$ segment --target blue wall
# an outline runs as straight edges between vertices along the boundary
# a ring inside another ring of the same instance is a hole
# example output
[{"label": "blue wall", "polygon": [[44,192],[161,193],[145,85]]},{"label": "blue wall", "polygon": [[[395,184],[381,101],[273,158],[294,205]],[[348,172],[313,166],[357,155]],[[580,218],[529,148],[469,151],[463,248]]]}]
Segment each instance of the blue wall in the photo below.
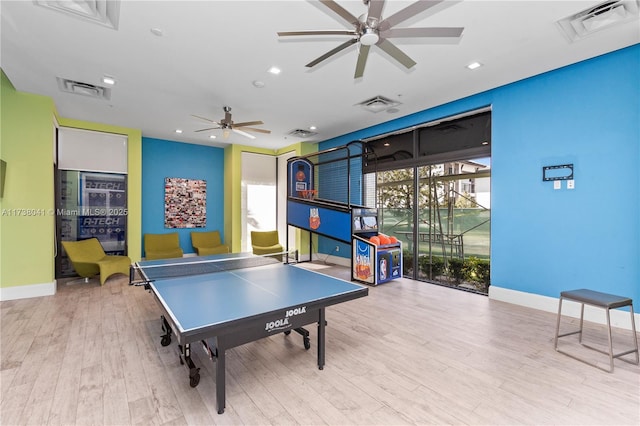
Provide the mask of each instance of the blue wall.
[{"label": "blue wall", "polygon": [[[491,105],[492,109],[492,165],[491,282],[494,286],[558,298],[560,290],[583,287],[628,296],[640,301],[640,61],[640,44],[618,51],[398,119],[323,142],[319,148],[326,149],[349,142]],[[553,182],[542,182],[542,166],[574,163],[575,190],[553,190]]]},{"label": "blue wall", "polygon": [[[194,253],[190,237],[190,231],[201,231],[218,230],[224,242],[224,211],[223,207],[224,185],[224,149],[169,141],[142,137],[142,237],[147,233],[159,233],[179,232],[181,247],[185,253]],[[173,177],[205,180],[207,184],[207,223],[206,228],[177,229],[168,229],[164,227],[164,185],[166,177]]]}]

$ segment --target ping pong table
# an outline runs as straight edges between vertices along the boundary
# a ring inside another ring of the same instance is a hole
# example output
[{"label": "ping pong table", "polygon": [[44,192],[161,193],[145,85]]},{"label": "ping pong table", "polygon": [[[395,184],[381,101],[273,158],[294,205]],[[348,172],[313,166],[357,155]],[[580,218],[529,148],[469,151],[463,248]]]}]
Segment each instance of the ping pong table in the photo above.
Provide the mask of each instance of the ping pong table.
[{"label": "ping pong table", "polygon": [[218,413],[223,414],[225,407],[225,354],[226,350],[282,332],[288,334],[293,330],[303,333],[305,350],[310,348],[308,333],[301,327],[317,322],[317,367],[322,370],[325,363],[325,307],[366,296],[369,292],[366,287],[304,269],[269,256],[257,256],[245,253],[231,254],[146,261],[137,262],[132,267],[131,282],[137,270],[142,277],[142,281],[155,297],[162,311],[163,331],[160,342],[164,346],[170,345],[172,333],[177,339],[180,362],[188,368],[191,387],[196,387],[200,380],[199,370],[191,358],[191,344],[200,342],[210,358],[215,361],[216,400]]}]

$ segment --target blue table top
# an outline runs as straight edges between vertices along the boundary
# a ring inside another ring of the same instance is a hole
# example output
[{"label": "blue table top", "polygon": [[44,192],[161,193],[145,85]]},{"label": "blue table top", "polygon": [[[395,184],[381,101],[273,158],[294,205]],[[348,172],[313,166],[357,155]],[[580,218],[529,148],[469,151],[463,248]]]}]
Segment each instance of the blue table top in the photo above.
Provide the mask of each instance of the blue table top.
[{"label": "blue table top", "polygon": [[[317,273],[288,264],[279,263],[270,265],[185,277],[159,279],[150,283],[152,289],[165,309],[181,332],[185,332],[227,323],[271,312],[312,303],[354,293],[368,293],[367,289],[360,285]],[[176,259],[169,262],[177,262],[185,259]],[[162,261],[150,261],[144,263],[158,262]]]}]

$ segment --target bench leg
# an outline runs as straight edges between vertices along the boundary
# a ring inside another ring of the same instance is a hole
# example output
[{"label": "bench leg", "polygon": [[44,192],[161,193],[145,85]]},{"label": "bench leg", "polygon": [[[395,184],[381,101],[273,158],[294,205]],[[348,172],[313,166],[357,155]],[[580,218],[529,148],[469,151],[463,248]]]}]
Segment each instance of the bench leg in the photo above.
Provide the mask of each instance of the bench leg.
[{"label": "bench leg", "polygon": [[557,317],[556,331],[554,341],[554,348],[557,352],[558,348],[558,344],[559,332],[561,315],[563,298],[561,296],[559,300],[559,305]]},{"label": "bench leg", "polygon": [[631,324],[635,348],[635,365],[639,365],[640,363],[640,355],[638,345],[638,341],[636,331],[634,314],[633,305],[630,305]]},{"label": "bench leg", "polygon": [[[564,353],[558,349],[558,339],[561,337],[565,337],[570,335],[579,334],[579,341],[581,342],[582,338],[583,320],[583,310],[581,313],[580,327],[579,330],[574,331],[561,334],[559,333],[562,314],[562,306],[563,298],[561,297],[559,301],[558,315],[557,316],[556,332],[554,340],[554,347],[556,351]],[[584,308],[584,305],[581,306]]]},{"label": "bench leg", "polygon": [[582,343],[583,330],[584,314],[584,303],[581,303],[581,314],[580,319],[579,338],[579,343]]},{"label": "bench leg", "polygon": [[610,363],[610,372],[613,372],[614,368],[614,358],[613,351],[612,334],[610,320],[610,309],[606,309],[607,330],[608,334],[609,353]]}]

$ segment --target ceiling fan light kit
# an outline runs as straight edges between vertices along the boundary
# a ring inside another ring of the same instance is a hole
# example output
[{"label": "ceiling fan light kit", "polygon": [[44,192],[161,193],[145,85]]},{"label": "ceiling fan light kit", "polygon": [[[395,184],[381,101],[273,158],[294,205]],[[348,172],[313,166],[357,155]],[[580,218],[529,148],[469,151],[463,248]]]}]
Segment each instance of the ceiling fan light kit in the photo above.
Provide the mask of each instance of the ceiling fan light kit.
[{"label": "ceiling fan light kit", "polygon": [[359,40],[362,45],[369,46],[374,45],[378,42],[380,38],[379,35],[375,29],[369,28],[365,28]]},{"label": "ceiling fan light kit", "polygon": [[412,68],[417,63],[388,39],[393,38],[424,37],[430,38],[432,42],[447,43],[460,41],[464,27],[454,27],[395,28],[396,25],[408,19],[437,5],[445,5],[444,0],[419,0],[402,9],[385,19],[381,16],[386,0],[363,0],[368,12],[357,18],[333,0],[319,0],[322,4],[337,14],[349,25],[353,26],[354,30],[287,31],[278,33],[279,37],[321,35],[345,35],[353,37],[307,64],[306,67],[310,68],[314,66],[354,44],[358,44],[358,56],[354,78],[359,78],[363,76],[366,63],[371,46],[377,46],[408,69]]}]

